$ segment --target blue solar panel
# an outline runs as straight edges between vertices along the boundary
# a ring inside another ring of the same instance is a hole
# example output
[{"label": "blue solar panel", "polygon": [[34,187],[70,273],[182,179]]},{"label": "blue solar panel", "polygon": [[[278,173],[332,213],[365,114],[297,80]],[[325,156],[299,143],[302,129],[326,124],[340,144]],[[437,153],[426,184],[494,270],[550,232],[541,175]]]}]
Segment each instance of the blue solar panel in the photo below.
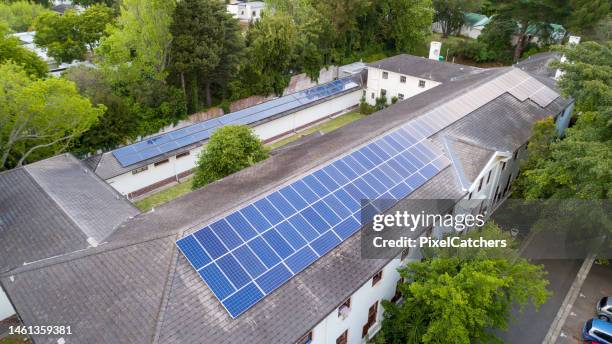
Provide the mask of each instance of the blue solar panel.
[{"label": "blue solar panel", "polygon": [[416,141],[404,127],[345,156],[287,186],[273,192],[216,222],[178,241],[177,245],[232,316],[236,317],[349,237],[356,233],[364,221],[370,221],[373,215],[388,209],[437,174],[450,163],[442,153],[426,141]]},{"label": "blue solar panel", "polygon": [[156,136],[113,151],[115,157],[123,168],[156,156],[208,139],[215,129],[221,126],[233,124],[251,124],[266,118],[281,114],[286,111],[294,110],[303,105],[337,94],[346,90],[358,88],[360,86],[349,78],[345,78],[326,84],[269,101],[235,112]]}]

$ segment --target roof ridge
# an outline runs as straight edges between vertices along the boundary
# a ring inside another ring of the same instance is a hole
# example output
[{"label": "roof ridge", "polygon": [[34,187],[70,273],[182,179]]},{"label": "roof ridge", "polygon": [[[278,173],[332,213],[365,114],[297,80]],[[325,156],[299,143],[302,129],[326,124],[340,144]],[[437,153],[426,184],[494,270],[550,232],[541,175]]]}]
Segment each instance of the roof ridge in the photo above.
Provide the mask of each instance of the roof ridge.
[{"label": "roof ridge", "polygon": [[[166,313],[166,311],[170,298],[172,291],[172,285],[175,278],[178,262],[180,258],[180,254],[175,244],[173,250],[172,258],[169,259],[167,276],[159,306],[157,315],[157,319],[152,337],[152,343],[158,343],[160,336],[163,323]],[[178,240],[180,237],[181,233],[177,233],[174,238]]]}]

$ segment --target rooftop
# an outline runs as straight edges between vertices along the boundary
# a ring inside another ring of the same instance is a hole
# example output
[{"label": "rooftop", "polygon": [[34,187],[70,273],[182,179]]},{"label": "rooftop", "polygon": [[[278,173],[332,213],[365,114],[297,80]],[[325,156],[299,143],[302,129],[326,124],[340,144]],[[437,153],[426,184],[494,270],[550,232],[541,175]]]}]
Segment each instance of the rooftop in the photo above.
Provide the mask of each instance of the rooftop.
[{"label": "rooftop", "polygon": [[444,83],[467,74],[480,73],[482,69],[474,67],[433,60],[423,57],[414,56],[405,54],[401,54],[368,64],[368,66],[398,73],[435,81],[437,82]]},{"label": "rooftop", "polygon": [[[175,246],[175,241],[198,230],[212,221],[272,192],[414,119],[451,116],[457,119],[428,138],[450,158],[479,171],[486,163],[489,150],[511,152],[525,143],[536,120],[559,113],[568,104],[566,100],[549,94],[550,101],[537,95],[546,87],[530,75],[514,67],[468,72],[450,81],[337,130],[281,152],[253,166],[148,212],[126,220],[100,245],[16,268],[0,275],[0,281],[26,324],[53,322],[72,325],[74,334],[66,340],[76,342],[107,341],[133,343],[182,343],[186,342],[249,343],[293,342],[308,331],[376,273],[388,260],[365,260],[360,258],[359,235],[353,235],[236,319],[232,319]],[[411,194],[409,198],[459,199],[466,194],[454,169],[450,165]],[[446,151],[443,141],[447,138],[458,143],[453,152]],[[53,342],[52,338],[41,338],[37,342]],[[473,171],[465,171],[467,178],[473,177]]]}]

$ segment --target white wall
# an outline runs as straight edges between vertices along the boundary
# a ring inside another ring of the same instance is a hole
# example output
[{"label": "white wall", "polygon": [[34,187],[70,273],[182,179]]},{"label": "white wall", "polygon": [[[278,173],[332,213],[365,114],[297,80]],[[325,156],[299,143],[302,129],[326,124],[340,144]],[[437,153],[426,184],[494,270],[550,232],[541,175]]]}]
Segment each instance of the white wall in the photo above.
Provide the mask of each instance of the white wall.
[{"label": "white wall", "polygon": [[6,319],[7,318],[15,314],[15,312],[8,298],[2,289],[1,287],[0,290],[0,320]]},{"label": "white wall", "polygon": [[[283,134],[289,133],[301,127],[314,122],[351,107],[358,105],[362,95],[362,89],[357,90],[296,112],[262,124],[257,126],[253,127],[253,131],[264,141]],[[172,177],[180,173],[190,170],[196,166],[197,159],[202,147],[191,149],[190,155],[182,158],[170,157],[168,163],[157,166],[153,164],[148,165],[148,170],[133,175],[131,171],[115,177],[106,180],[109,184],[122,194],[125,195],[144,188],[161,181]]]},{"label": "white wall", "polygon": [[400,278],[397,268],[402,264],[420,259],[420,253],[416,250],[412,250],[402,263],[399,258],[391,260],[383,269],[382,279],[376,285],[372,286],[372,279],[370,279],[355,292],[351,297],[351,309],[346,318],[339,317],[337,309],[335,309],[323,320],[312,329],[312,340],[311,344],[335,344],[337,339],[344,331],[348,330],[348,344],[360,344],[365,342],[365,338],[362,338],[362,331],[363,327],[367,322],[369,308],[378,300],[378,304],[377,319],[375,324],[370,327],[369,334],[370,339],[379,330],[382,322],[384,309],[380,303],[382,299],[390,299],[394,296],[396,289],[396,285]]},{"label": "white wall", "polygon": [[[388,103],[391,103],[392,97],[402,94],[404,95],[404,100],[430,89],[440,84],[440,83],[432,80],[424,79],[411,76],[407,74],[402,74],[388,71],[388,78],[383,80],[383,70],[372,67],[368,67],[368,78],[366,96],[366,100],[370,105],[374,105],[376,101],[375,98],[379,97],[381,93],[381,89],[385,89]],[[425,87],[419,87],[419,80],[425,80]],[[406,82],[402,84],[400,80],[402,75],[406,77]]]}]

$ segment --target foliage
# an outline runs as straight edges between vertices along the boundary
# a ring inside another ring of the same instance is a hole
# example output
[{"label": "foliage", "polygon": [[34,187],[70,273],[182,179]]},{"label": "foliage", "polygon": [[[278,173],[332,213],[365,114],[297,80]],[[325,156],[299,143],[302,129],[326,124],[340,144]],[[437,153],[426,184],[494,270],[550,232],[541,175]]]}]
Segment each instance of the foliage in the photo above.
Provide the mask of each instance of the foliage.
[{"label": "foliage", "polygon": [[478,12],[481,6],[481,0],[434,0],[433,5],[435,12],[434,21],[440,23],[442,29],[443,37],[445,37],[460,30],[464,22],[464,13],[469,12]]},{"label": "foliage", "polygon": [[258,162],[267,158],[268,153],[257,136],[246,126],[241,126],[229,125],[216,130],[211,137],[208,143],[203,149],[198,159],[193,180],[193,189],[199,188],[207,184],[241,170]]},{"label": "foliage", "polygon": [[387,0],[383,17],[387,19],[386,28],[386,33],[393,48],[398,52],[403,52],[414,53],[418,46],[425,44],[426,40],[431,33],[431,28],[433,15],[432,0]]},{"label": "foliage", "polygon": [[369,105],[364,97],[362,97],[360,101],[359,112],[364,115],[368,115],[371,114],[376,111],[373,106]]},{"label": "foliage", "polygon": [[519,28],[517,32],[518,39],[513,56],[513,61],[518,61],[525,47],[529,42],[527,31],[529,27],[533,27],[544,28],[553,23],[564,23],[570,12],[569,0],[526,0],[522,1],[508,0],[491,0],[492,5],[500,16],[514,20],[518,25]]},{"label": "foliage", "polygon": [[79,95],[75,85],[67,80],[54,78],[34,80],[29,78],[25,71],[14,63],[9,62],[0,66],[0,169],[4,169],[19,166],[28,161],[36,160],[56,154],[66,149],[71,143],[96,122],[98,118],[104,111],[104,106],[93,107],[88,99]]},{"label": "foliage", "polygon": [[[435,255],[420,262],[414,262],[399,270],[401,276],[406,282],[398,284],[404,300],[400,305],[383,300],[385,311],[381,333],[387,343],[462,343],[485,342],[498,340],[490,329],[507,329],[512,305],[523,307],[530,302],[538,308],[551,294],[545,289],[548,283],[542,266],[532,265],[522,258],[518,258],[513,249],[473,249],[469,250],[441,249],[434,250]],[[482,237],[486,239],[505,239],[512,242],[510,237],[493,224],[489,224],[480,232],[468,233],[468,237]]]},{"label": "foliage", "polygon": [[47,48],[48,54],[58,62],[63,62],[70,63],[75,60],[84,60],[88,50],[92,50],[103,35],[107,24],[111,23],[114,18],[113,10],[103,5],[93,5],[80,14],[73,10],[68,10],[62,15],[55,13],[42,14],[36,21],[35,26],[37,31],[35,37],[34,42],[39,46]]},{"label": "foliage", "polygon": [[512,45],[511,43],[512,37],[516,30],[517,25],[515,21],[509,18],[505,18],[502,16],[494,16],[488,25],[486,25],[481,34],[477,39],[477,40],[480,45],[480,49],[475,60],[479,62],[492,61],[511,62],[512,50]]},{"label": "foliage", "polygon": [[139,114],[133,113],[126,103],[124,99],[114,93],[101,71],[97,69],[82,66],[78,66],[68,69],[62,76],[62,77],[75,83],[80,94],[88,97],[94,105],[102,104],[106,108],[105,112],[93,126],[81,136],[73,149],[74,152],[82,154],[87,153],[94,152],[100,149],[105,150],[110,150],[133,139],[138,135],[139,119]]},{"label": "foliage", "polygon": [[575,98],[578,115],[574,126],[566,130],[566,137],[562,140],[539,140],[529,145],[529,151],[535,154],[522,169],[518,179],[520,187],[518,196],[529,199],[552,198],[606,199],[611,196],[610,190],[612,182],[609,164],[612,158],[612,108],[611,104],[612,94],[611,82],[612,74],[612,61],[611,44],[601,45],[594,42],[587,42],[573,47],[558,48],[569,59],[565,63],[558,62],[552,65],[561,69],[564,73],[558,84],[565,96]]},{"label": "foliage", "polygon": [[190,111],[194,112],[201,109],[199,95],[203,89],[206,99],[206,106],[212,106],[211,91],[211,83],[225,86],[225,81],[232,78],[236,72],[243,43],[238,22],[226,10],[224,4],[216,0],[186,0],[178,3],[174,14],[174,21],[170,28],[173,36],[171,51],[171,62],[173,70],[177,73],[184,93],[188,101]]},{"label": "foliage", "polygon": [[108,36],[102,38],[99,45],[95,50],[98,55],[100,66],[105,79],[111,86],[113,93],[121,97],[131,113],[138,118],[138,135],[145,135],[155,133],[161,128],[177,121],[186,116],[186,108],[183,93],[178,89],[167,84],[168,70],[168,59],[172,36],[170,30],[175,5],[174,1],[156,0],[122,0],[121,13],[114,26],[107,27]]},{"label": "foliage", "polygon": [[570,0],[571,12],[567,23],[568,27],[573,33],[578,34],[594,29],[595,25],[610,14],[610,4],[609,0]]},{"label": "foliage", "polygon": [[52,13],[50,10],[39,4],[28,1],[16,1],[10,2],[0,2],[0,24],[5,23],[13,32],[24,32],[30,30],[36,18],[41,15]]},{"label": "foliage", "polygon": [[0,23],[0,65],[10,60],[21,67],[30,75],[34,77],[44,77],[47,73],[47,65],[43,60],[39,58],[37,54],[23,47],[18,39],[7,34],[6,30]]}]

